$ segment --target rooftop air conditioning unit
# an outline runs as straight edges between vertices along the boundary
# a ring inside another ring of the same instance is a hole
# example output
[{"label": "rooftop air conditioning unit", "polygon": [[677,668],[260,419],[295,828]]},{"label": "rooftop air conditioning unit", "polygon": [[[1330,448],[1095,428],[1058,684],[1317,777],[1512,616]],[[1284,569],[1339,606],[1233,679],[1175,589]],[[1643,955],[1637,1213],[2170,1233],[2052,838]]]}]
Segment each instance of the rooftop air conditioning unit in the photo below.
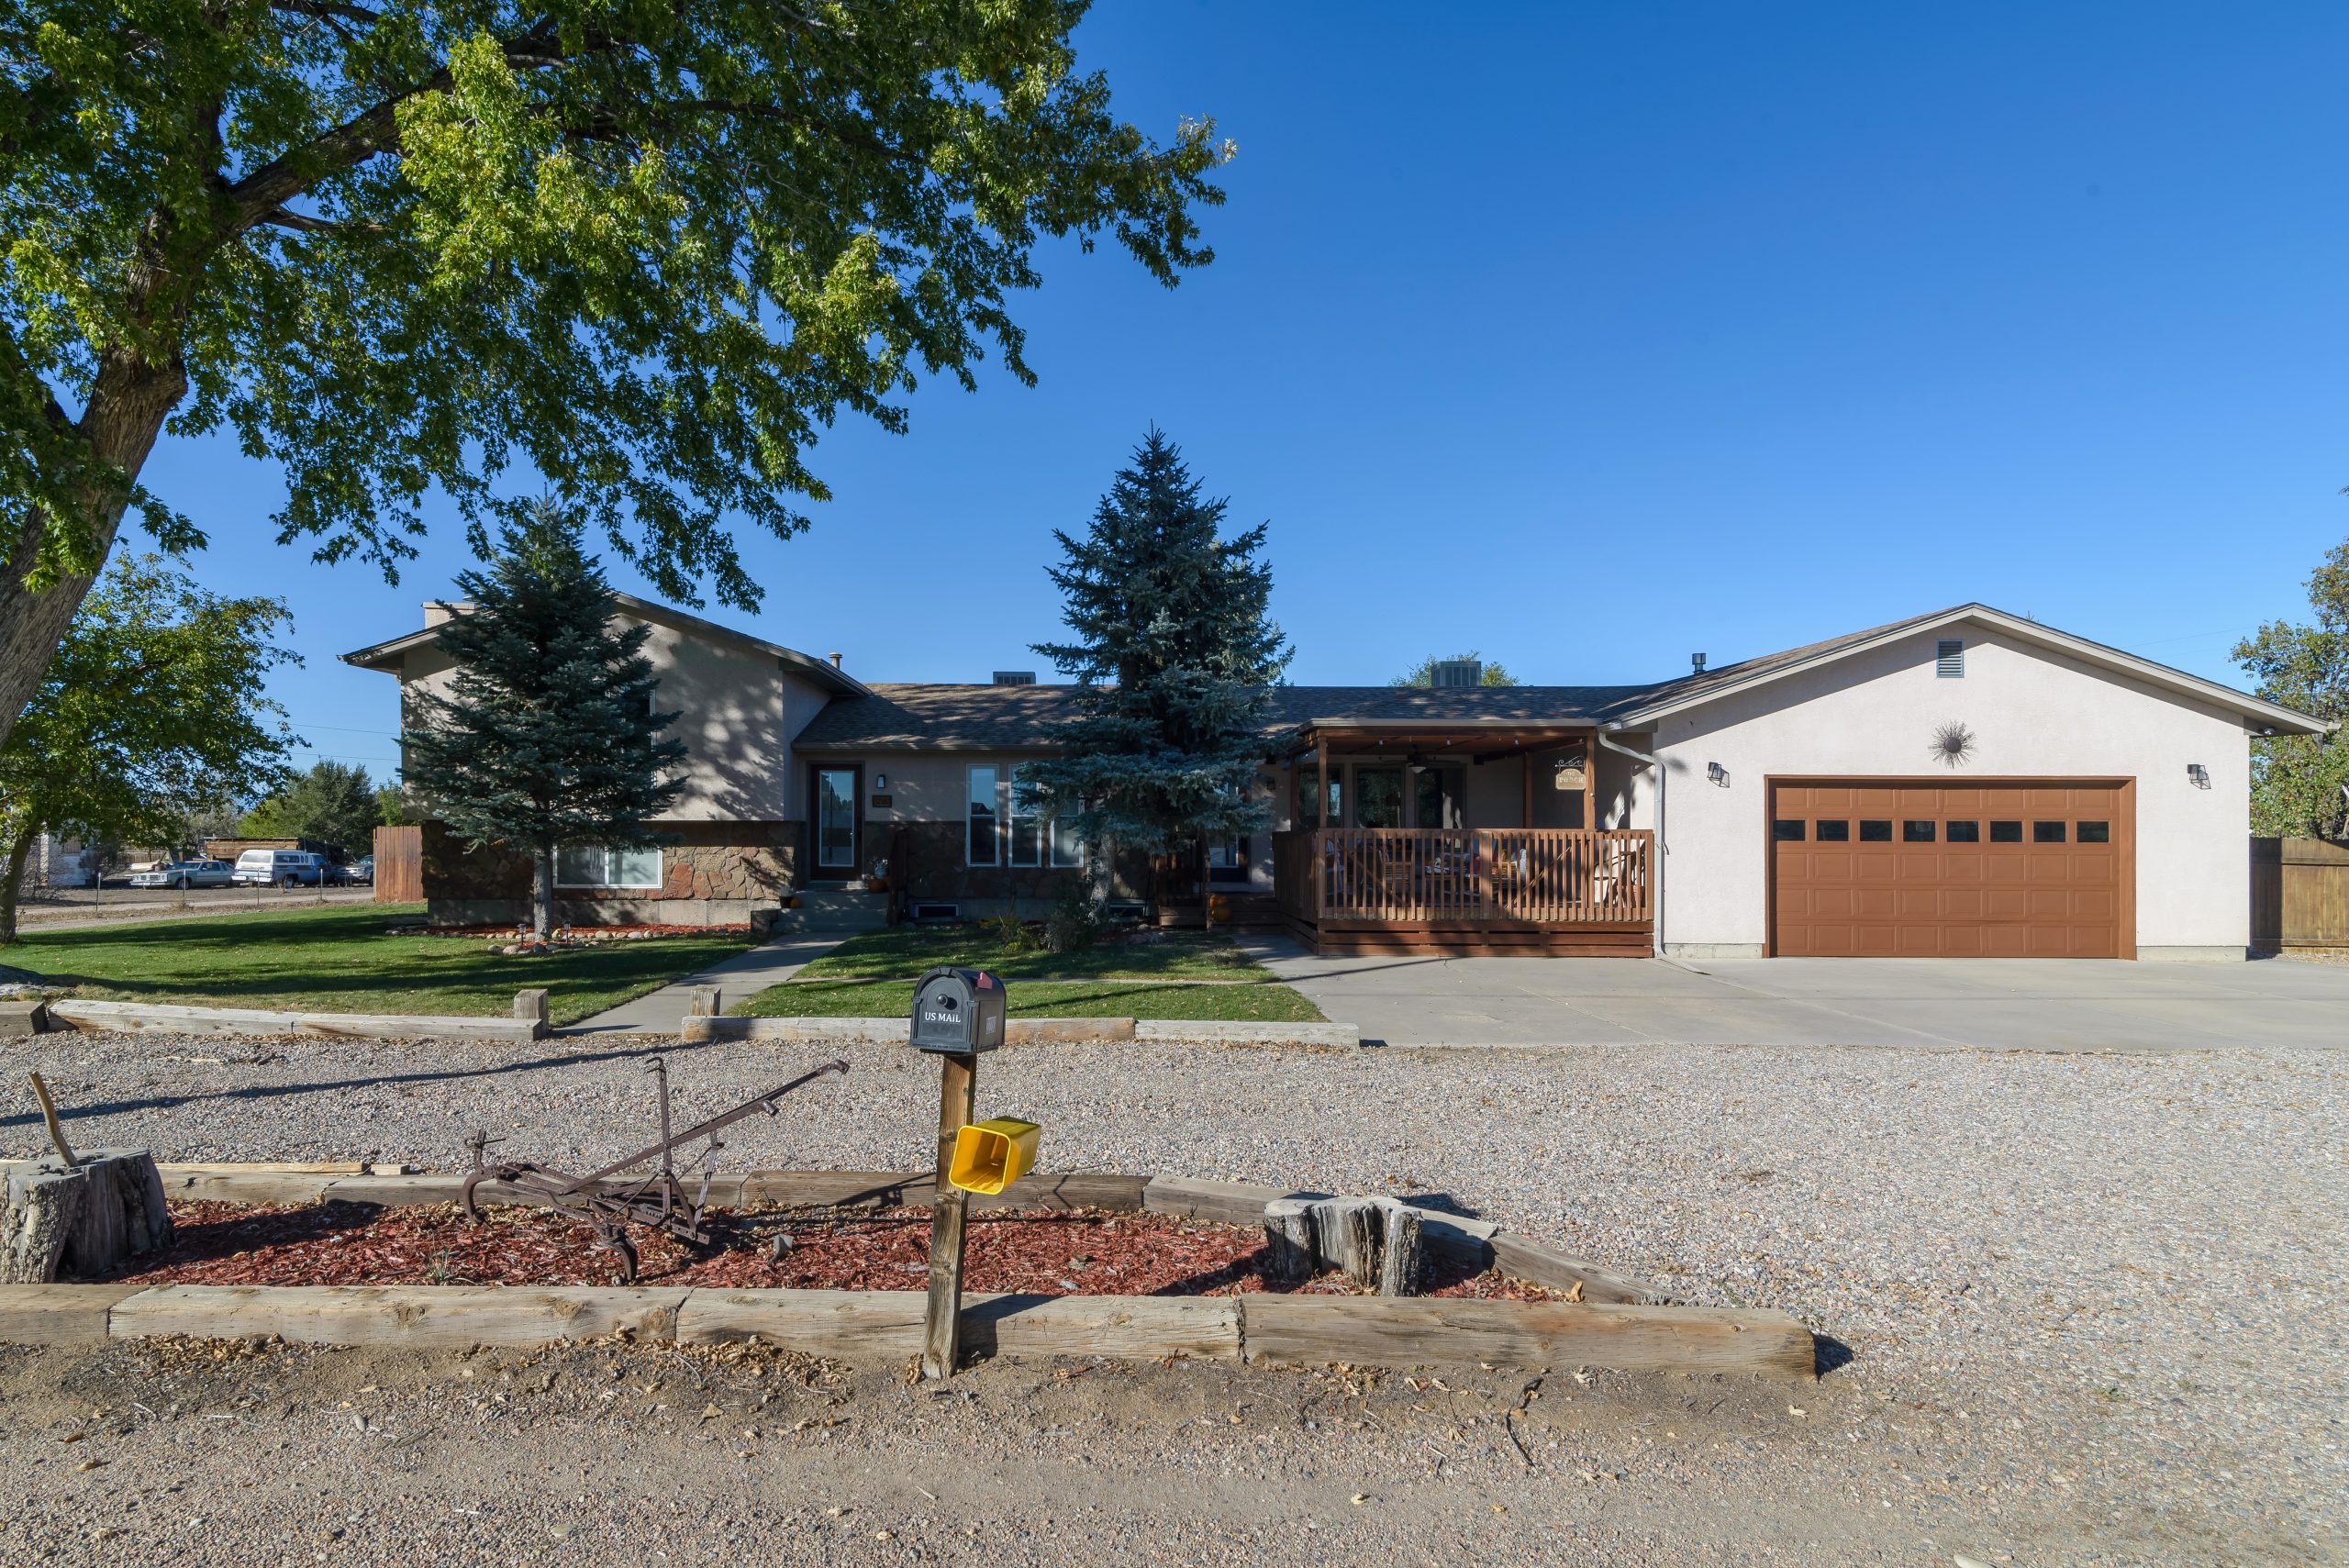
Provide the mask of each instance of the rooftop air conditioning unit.
[{"label": "rooftop air conditioning unit", "polygon": [[1033,685],[1036,682],[1036,674],[1030,671],[997,671],[993,673],[992,684],[998,686],[1019,686]]},{"label": "rooftop air conditioning unit", "polygon": [[1439,688],[1475,687],[1481,684],[1483,665],[1480,660],[1472,659],[1437,660],[1431,669],[1431,685]]}]

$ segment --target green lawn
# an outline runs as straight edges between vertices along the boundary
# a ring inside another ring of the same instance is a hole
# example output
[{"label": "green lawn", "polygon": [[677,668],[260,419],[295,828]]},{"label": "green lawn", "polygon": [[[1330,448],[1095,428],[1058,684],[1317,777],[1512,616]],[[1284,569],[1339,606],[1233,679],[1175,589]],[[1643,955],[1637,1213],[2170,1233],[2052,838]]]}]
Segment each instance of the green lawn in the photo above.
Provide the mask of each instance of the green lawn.
[{"label": "green lawn", "polygon": [[0,962],[38,971],[85,997],[313,1011],[505,1016],[518,989],[546,987],[554,1022],[571,1023],[682,977],[749,945],[747,934],[666,937],[529,957],[498,955],[484,939],[386,933],[387,918],[421,914],[422,906],[371,905],[295,912],[195,918],[28,935],[14,947],[0,950]]},{"label": "green lawn", "polygon": [[[1324,1016],[1308,998],[1287,986],[1273,983],[1243,984],[1154,984],[1147,983],[1076,983],[1024,981],[1008,984],[1008,1010],[1011,1017],[1129,1017],[1155,1019],[1287,1022],[1322,1021]],[[908,1017],[915,985],[907,981],[811,981],[796,978],[761,992],[729,1010],[737,1015],[781,1017]]]},{"label": "green lawn", "polygon": [[1269,980],[1270,973],[1224,940],[1194,933],[1166,933],[1155,940],[1107,942],[1085,951],[1061,954],[1009,951],[987,931],[975,924],[939,928],[903,927],[853,937],[799,972],[807,979],[913,979],[940,964],[987,969],[1008,980],[1041,977],[1066,979],[1204,979]]}]

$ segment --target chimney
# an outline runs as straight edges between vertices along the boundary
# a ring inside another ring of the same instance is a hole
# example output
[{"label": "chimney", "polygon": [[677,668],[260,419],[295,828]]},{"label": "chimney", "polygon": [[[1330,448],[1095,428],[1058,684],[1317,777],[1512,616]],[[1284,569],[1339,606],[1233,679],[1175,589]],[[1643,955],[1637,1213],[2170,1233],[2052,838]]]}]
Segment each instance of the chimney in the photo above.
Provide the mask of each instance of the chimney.
[{"label": "chimney", "polygon": [[1707,656],[1704,652],[1698,652],[1691,655],[1692,673],[1702,673],[1706,671]]},{"label": "chimney", "polygon": [[841,668],[842,664],[843,653],[835,650],[828,654],[829,662],[836,670]]}]

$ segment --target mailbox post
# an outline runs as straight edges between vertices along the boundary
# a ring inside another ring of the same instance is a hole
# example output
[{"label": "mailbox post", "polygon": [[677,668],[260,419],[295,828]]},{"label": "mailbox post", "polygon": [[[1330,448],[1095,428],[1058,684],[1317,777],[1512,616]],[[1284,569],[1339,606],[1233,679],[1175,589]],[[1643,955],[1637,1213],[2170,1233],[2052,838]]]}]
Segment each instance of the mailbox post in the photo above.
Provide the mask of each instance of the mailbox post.
[{"label": "mailbox post", "polygon": [[959,1318],[968,1193],[951,1185],[950,1175],[958,1133],[975,1115],[975,1064],[977,1054],[1001,1046],[1007,998],[1002,981],[984,971],[941,967],[927,973],[917,985],[912,1012],[910,1044],[915,1050],[938,1055],[942,1069],[933,1198],[931,1251],[921,1369],[925,1378],[950,1377],[957,1366],[959,1349]]}]

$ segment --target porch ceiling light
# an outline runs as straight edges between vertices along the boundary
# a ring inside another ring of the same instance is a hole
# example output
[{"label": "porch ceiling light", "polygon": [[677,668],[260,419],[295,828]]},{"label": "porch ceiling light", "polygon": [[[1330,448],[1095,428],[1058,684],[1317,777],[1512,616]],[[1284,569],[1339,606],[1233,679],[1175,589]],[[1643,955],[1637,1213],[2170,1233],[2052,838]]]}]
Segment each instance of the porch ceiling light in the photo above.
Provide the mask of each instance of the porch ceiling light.
[{"label": "porch ceiling light", "polygon": [[2192,762],[2188,765],[2187,773],[2189,779],[2195,787],[2208,790],[2210,786],[2209,774],[2204,765],[2199,762]]},{"label": "porch ceiling light", "polygon": [[1707,765],[1707,776],[1709,782],[1716,785],[1725,787],[1729,781],[1727,770],[1719,762],[1709,762]]}]

